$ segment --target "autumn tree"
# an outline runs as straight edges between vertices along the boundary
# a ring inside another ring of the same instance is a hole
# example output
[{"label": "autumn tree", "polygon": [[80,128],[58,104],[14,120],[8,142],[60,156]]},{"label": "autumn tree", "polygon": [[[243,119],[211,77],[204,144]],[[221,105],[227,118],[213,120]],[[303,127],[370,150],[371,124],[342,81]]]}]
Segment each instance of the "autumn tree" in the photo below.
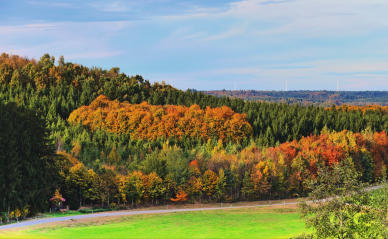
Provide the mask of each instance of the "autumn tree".
[{"label": "autumn tree", "polygon": [[207,197],[209,199],[213,199],[215,196],[216,188],[218,180],[218,177],[216,173],[211,170],[206,170],[203,175],[203,179],[202,190]]},{"label": "autumn tree", "polygon": [[175,198],[174,198],[169,199],[173,202],[183,202],[187,201],[188,194],[186,193],[181,189],[178,193],[177,193]]},{"label": "autumn tree", "polygon": [[123,185],[121,191],[124,196],[123,195],[123,200],[127,202],[131,202],[132,207],[133,207],[138,203],[141,201],[145,192],[145,175],[139,171],[135,171],[130,174],[126,177],[123,177]]},{"label": "autumn tree", "polygon": [[235,113],[229,107],[213,108],[207,107],[204,111],[197,105],[189,107],[169,105],[167,106],[161,106],[151,105],[146,102],[137,105],[126,102],[111,101],[105,96],[101,95],[88,106],[83,106],[72,112],[69,118],[69,122],[76,124],[83,124],[93,130],[102,129],[119,134],[130,134],[133,138],[150,140],[176,138],[181,140],[185,137],[195,139],[200,138],[205,140],[216,138],[224,142],[229,141],[238,142],[244,140],[252,135],[252,128],[246,120],[246,115]]}]

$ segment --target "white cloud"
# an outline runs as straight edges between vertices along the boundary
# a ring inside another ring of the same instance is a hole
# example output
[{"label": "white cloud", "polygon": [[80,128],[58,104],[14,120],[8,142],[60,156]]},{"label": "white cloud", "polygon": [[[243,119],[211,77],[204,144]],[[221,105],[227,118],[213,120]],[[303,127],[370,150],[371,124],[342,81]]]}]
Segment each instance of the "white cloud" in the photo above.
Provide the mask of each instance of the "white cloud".
[{"label": "white cloud", "polygon": [[5,36],[9,34],[21,33],[24,34],[34,32],[41,32],[48,31],[52,30],[56,28],[57,24],[51,23],[43,23],[39,24],[30,24],[11,26],[1,26],[0,24],[0,35],[4,35]]},{"label": "white cloud", "polygon": [[[95,58],[102,58],[120,55],[123,52],[112,47],[109,40],[119,32],[131,26],[131,22],[121,21],[114,22],[59,22],[36,24],[31,24],[8,26],[0,26],[0,51],[32,57],[39,57],[46,52],[56,56],[63,55],[68,59]],[[27,41],[20,41],[23,39],[30,39]]]},{"label": "white cloud", "polygon": [[[37,58],[47,51],[55,56],[64,55],[66,59],[81,59],[106,58],[126,54],[130,56],[123,65],[143,69],[147,72],[138,72],[157,80],[163,80],[183,88],[223,88],[220,83],[223,79],[227,85],[235,79],[245,83],[246,88],[257,88],[261,86],[257,82],[281,86],[286,78],[291,86],[293,81],[301,87],[320,88],[335,86],[338,79],[349,89],[378,86],[387,88],[388,76],[384,73],[388,68],[388,53],[386,49],[388,26],[388,0],[244,0],[217,7],[208,8],[186,5],[180,9],[170,10],[176,14],[160,16],[162,11],[150,11],[145,8],[151,1],[115,1],[95,1],[91,3],[82,3],[92,11],[97,11],[105,16],[120,15],[120,20],[124,16],[123,12],[134,12],[145,17],[138,21],[86,22],[44,22],[21,25],[0,26],[0,50]],[[60,5],[61,1],[52,3],[58,7],[71,7],[71,4]],[[30,4],[39,4],[43,1],[30,0]],[[352,39],[356,39],[356,43],[352,45]],[[120,63],[112,61],[113,65]],[[368,80],[373,82],[368,85]]]},{"label": "white cloud", "polygon": [[[157,20],[182,22],[180,21],[195,22],[201,20],[206,20],[210,22],[219,21],[225,21],[226,26],[232,21],[242,22],[250,26],[244,29],[245,34],[254,34],[257,36],[265,36],[283,34],[291,34],[295,35],[316,37],[323,36],[338,36],[343,35],[366,34],[372,31],[388,29],[388,1],[383,0],[317,0],[244,0],[237,2],[233,2],[226,9],[204,8],[199,9],[186,13],[175,15],[156,17]],[[223,32],[210,33],[204,38],[209,40],[216,39],[218,35],[226,35],[234,29],[227,29]],[[263,23],[269,23],[273,25],[268,29],[255,31],[255,26]],[[210,36],[214,33],[214,37]]]}]

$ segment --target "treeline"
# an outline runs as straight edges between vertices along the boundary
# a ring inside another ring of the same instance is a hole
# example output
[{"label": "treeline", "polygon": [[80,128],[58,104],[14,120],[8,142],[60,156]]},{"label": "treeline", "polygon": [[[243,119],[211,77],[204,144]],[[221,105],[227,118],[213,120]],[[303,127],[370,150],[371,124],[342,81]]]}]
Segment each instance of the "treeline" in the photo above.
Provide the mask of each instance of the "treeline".
[{"label": "treeline", "polygon": [[[359,106],[349,105],[343,105],[339,106],[335,106],[336,111],[337,110],[346,111],[361,111],[364,113],[368,111],[377,111],[388,112],[388,106],[372,105]],[[326,109],[331,110],[333,109],[333,107],[329,107]]]},{"label": "treeline", "polygon": [[176,146],[163,145],[162,149],[151,152],[133,170],[126,170],[112,165],[102,164],[94,169],[90,169],[76,159],[77,155],[61,153],[65,161],[60,170],[62,177],[62,183],[58,185],[64,197],[69,200],[71,207],[75,209],[82,205],[111,205],[123,207],[141,205],[150,205],[175,202],[210,202],[215,201],[219,202],[243,200],[274,199],[303,196],[308,192],[308,181],[316,177],[319,168],[331,167],[346,159],[353,164],[355,173],[362,175],[362,180],[366,182],[374,182],[387,177],[388,155],[388,137],[385,132],[375,133],[368,131],[361,133],[353,133],[349,131],[335,132],[324,131],[318,136],[304,137],[300,140],[281,144],[276,147],[262,148],[252,145],[236,153],[228,153],[221,144],[213,148],[201,148],[188,152]]},{"label": "treeline", "polygon": [[374,104],[379,105],[388,106],[388,91],[325,91],[327,90],[319,91],[302,90],[294,91],[295,90],[287,91],[272,91],[250,90],[214,90],[210,91],[204,91],[206,94],[218,96],[225,96],[249,100],[257,100],[273,102],[280,102],[297,103],[306,105],[308,104],[321,105],[325,106],[334,104],[338,105],[340,104],[359,105],[361,106]]}]

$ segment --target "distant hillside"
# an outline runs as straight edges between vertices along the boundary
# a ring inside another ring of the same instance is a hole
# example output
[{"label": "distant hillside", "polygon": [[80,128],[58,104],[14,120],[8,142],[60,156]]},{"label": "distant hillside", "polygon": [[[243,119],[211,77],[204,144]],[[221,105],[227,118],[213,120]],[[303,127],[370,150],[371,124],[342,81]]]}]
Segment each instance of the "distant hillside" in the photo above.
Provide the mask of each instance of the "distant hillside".
[{"label": "distant hillside", "polygon": [[[270,92],[264,94],[266,101],[250,101],[227,95],[227,91],[220,91],[224,96],[220,97],[193,90],[182,91],[162,82],[152,84],[139,75],[129,76],[115,67],[108,70],[96,67],[91,68],[53,57],[47,54],[37,60],[20,57],[15,55],[0,54],[0,203],[0,222],[12,217],[23,217],[48,208],[50,195],[56,200],[63,197],[70,209],[77,209],[81,206],[101,205],[108,208],[165,204],[171,201],[206,202],[216,202],[246,200],[263,200],[307,195],[307,182],[315,178],[319,167],[329,167],[345,160],[354,162],[354,173],[362,173],[362,181],[375,182],[386,177],[388,161],[388,110],[379,106],[355,106],[323,107],[319,105],[267,102],[293,97],[304,102],[330,99],[335,101],[334,92]],[[380,92],[363,92],[361,97],[372,99],[367,103],[374,104],[378,99],[386,104],[388,97]],[[342,96],[340,91],[339,96],[344,99],[361,100],[356,93]],[[251,95],[251,91],[242,91],[235,96]],[[48,161],[48,168],[42,165]],[[38,156],[44,160],[35,160]]]},{"label": "distant hillside", "polygon": [[226,96],[250,100],[256,100],[277,102],[298,103],[325,105],[339,104],[362,105],[370,105],[374,104],[388,106],[388,91],[313,91],[268,91],[246,90],[238,90],[234,91],[226,90],[215,90],[213,91],[205,91],[206,94],[218,96]]}]

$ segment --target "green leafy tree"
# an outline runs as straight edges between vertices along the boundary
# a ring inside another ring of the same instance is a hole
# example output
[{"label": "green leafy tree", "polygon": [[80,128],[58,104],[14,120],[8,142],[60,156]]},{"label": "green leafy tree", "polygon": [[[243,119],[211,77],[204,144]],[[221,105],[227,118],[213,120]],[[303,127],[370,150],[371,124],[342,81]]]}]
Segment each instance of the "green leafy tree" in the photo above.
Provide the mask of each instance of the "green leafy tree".
[{"label": "green leafy tree", "polygon": [[4,104],[0,103],[0,204],[0,212],[9,212],[17,209],[21,209],[27,206],[30,208],[30,213],[33,214],[45,208],[48,204],[48,200],[50,196],[54,191],[55,184],[58,183],[56,169],[53,168],[54,153],[54,149],[53,145],[49,143],[47,131],[45,127],[45,123],[31,111],[19,107],[13,103]]},{"label": "green leafy tree", "polygon": [[[312,180],[308,185],[312,191],[309,196],[309,201],[300,203],[301,213],[306,222],[307,227],[313,229],[313,234],[306,236],[309,238],[337,238],[341,239],[350,238],[386,238],[387,234],[386,220],[387,216],[386,204],[373,205],[374,203],[373,194],[365,189],[365,184],[360,182],[360,175],[355,168],[351,158],[347,159],[336,165],[332,169],[326,168],[320,168],[316,179]],[[385,203],[387,196],[385,194]]]},{"label": "green leafy tree", "polygon": [[255,192],[254,187],[254,183],[251,178],[248,172],[245,172],[244,177],[242,182],[242,186],[241,191],[245,199],[252,200],[254,196]]},{"label": "green leafy tree", "polygon": [[220,169],[218,175],[218,180],[216,185],[216,189],[217,199],[221,202],[223,201],[226,193],[227,182],[227,178],[226,177],[223,169]]}]

